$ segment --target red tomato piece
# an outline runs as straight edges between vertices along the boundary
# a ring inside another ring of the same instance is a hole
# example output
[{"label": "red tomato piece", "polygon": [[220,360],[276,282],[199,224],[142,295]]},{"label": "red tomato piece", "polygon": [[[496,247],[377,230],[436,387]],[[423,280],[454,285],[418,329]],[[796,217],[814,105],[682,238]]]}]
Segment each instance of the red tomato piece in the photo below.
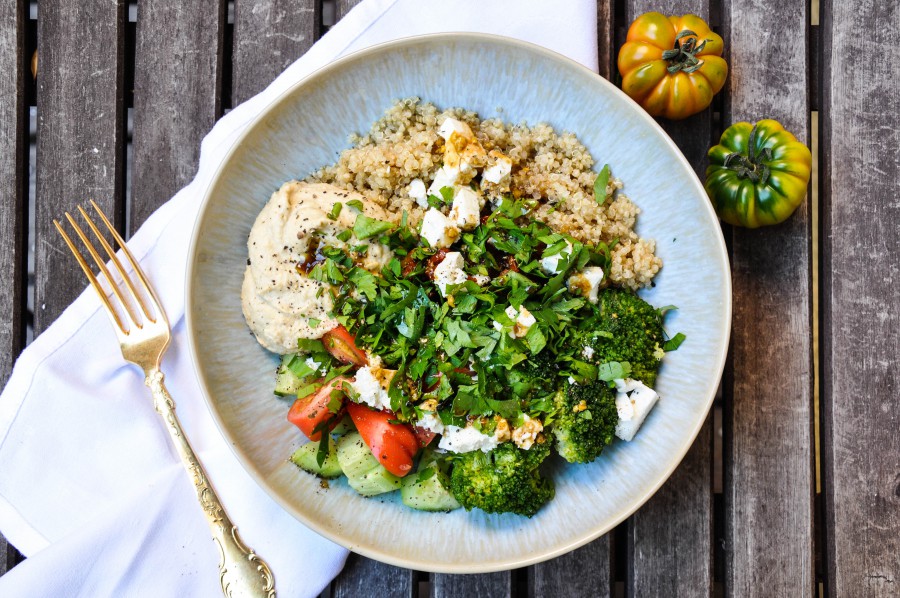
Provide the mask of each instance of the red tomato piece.
[{"label": "red tomato piece", "polygon": [[428,258],[424,270],[425,275],[430,279],[434,280],[435,277],[434,272],[437,266],[445,259],[448,252],[447,250],[442,248],[438,250],[435,254]]},{"label": "red tomato piece", "polygon": [[347,409],[363,440],[369,447],[372,453],[389,472],[400,477],[404,476],[412,470],[414,457],[418,452],[420,445],[411,426],[403,423],[391,423],[396,421],[396,415],[390,411],[375,411],[364,405],[348,402]]},{"label": "red tomato piece", "polygon": [[425,447],[431,442],[436,435],[436,433],[430,430],[417,426],[412,429],[420,446]]},{"label": "red tomato piece", "polygon": [[317,441],[321,439],[322,431],[326,426],[329,431],[335,427],[340,420],[340,415],[343,410],[343,396],[341,396],[341,407],[335,412],[328,408],[332,400],[332,390],[343,391],[343,383],[349,380],[340,376],[333,379],[311,394],[296,400],[289,411],[287,417],[288,421],[295,425],[312,441]]},{"label": "red tomato piece", "polygon": [[343,363],[361,366],[367,365],[367,358],[365,352],[359,349],[356,344],[354,338],[344,326],[338,325],[337,327],[325,333],[322,338],[323,345],[330,354]]}]

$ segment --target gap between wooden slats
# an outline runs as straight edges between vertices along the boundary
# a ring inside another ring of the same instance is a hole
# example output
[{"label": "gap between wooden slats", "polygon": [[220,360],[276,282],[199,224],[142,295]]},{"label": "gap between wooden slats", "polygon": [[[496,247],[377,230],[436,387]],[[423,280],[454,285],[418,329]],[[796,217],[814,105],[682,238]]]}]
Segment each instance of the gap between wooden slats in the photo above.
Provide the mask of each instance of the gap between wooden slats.
[{"label": "gap between wooden slats", "polygon": [[[783,225],[755,230],[732,228],[734,304],[732,344],[732,373],[726,386],[725,453],[726,596],[805,596],[813,592],[813,398],[810,204],[806,203]],[[726,0],[722,3],[725,46],[731,68],[725,100],[723,125],[742,120],[777,119],[805,143],[809,143],[809,89],[807,60],[809,7],[803,0],[764,0],[754,3]]]},{"label": "gap between wooden slats", "polygon": [[[0,212],[0,272],[7,282],[0,289],[0,389],[7,383],[14,362],[25,343],[25,301],[27,268],[26,257],[29,143],[28,138],[28,90],[31,86],[30,64],[25,24],[28,17],[28,3],[22,0],[0,4],[0,97],[5,98],[0,104]],[[20,561],[20,554],[0,536],[0,576]]]},{"label": "gap between wooden slats", "polygon": [[895,2],[838,2],[826,0],[821,7],[821,70],[823,81],[820,112],[821,226],[821,336],[822,482],[826,552],[825,594],[830,597],[861,595],[886,598],[900,595],[900,414],[898,360],[900,353],[900,257],[900,203],[896,197],[900,172],[900,6]]}]

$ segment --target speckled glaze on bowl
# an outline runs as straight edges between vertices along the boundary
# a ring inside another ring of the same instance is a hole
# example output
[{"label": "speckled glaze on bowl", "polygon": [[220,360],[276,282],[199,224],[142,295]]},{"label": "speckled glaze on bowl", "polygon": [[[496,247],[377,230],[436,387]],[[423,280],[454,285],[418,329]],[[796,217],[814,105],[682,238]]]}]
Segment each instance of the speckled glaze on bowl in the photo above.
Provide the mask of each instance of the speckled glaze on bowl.
[{"label": "speckled glaze on bowl", "polygon": [[[645,502],[678,465],[705,419],[722,372],[730,328],[731,292],[727,258],[719,224],[693,171],[673,143],[644,111],[607,81],[574,62],[533,45],[500,37],[470,34],[442,34],[400,40],[351,55],[309,76],[271,104],[236,144],[209,188],[193,235],[187,278],[187,322],[193,357],[211,412],[242,464],[271,496],[308,527],[358,553],[403,567],[436,572],[475,573],[519,567],[561,555],[607,532]],[[657,250],[665,264],[652,289],[642,295],[656,306],[675,304],[680,309],[667,317],[667,329],[686,333],[688,341],[666,358],[656,387],[662,398],[632,443],[617,441],[593,464],[572,466],[556,459],[551,468],[557,497],[532,518],[461,511],[434,515],[405,508],[396,497],[365,499],[355,494],[343,480],[332,482],[327,492],[286,460],[302,440],[298,430],[285,420],[288,403],[272,397],[273,373],[278,359],[257,344],[245,325],[240,306],[240,286],[247,257],[246,240],[253,221],[273,191],[288,179],[299,178],[335,160],[352,132],[364,132],[397,99],[416,95],[443,108],[460,106],[511,122],[548,123],[558,130],[574,131],[599,164],[608,163],[642,211],[637,228],[642,236],[657,239]]]}]

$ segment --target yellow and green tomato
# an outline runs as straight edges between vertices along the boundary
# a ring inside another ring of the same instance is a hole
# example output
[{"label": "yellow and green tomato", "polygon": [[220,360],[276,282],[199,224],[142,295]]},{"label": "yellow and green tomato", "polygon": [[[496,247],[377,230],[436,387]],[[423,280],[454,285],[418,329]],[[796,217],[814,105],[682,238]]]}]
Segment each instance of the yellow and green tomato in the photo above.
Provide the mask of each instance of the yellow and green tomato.
[{"label": "yellow and green tomato", "polygon": [[708,153],[710,164],[707,169],[705,188],[720,219],[732,225],[753,228],[780,223],[788,218],[805,199],[811,172],[811,154],[807,146],[800,142],[777,121],[766,119],[752,125],[747,122],[739,122],[729,127],[722,135],[719,144],[712,147]]},{"label": "yellow and green tomato", "polygon": [[694,15],[666,16],[657,12],[649,12],[638,17],[629,28],[626,41],[618,54],[618,67],[622,80],[622,89],[652,116],[661,116],[674,120],[684,119],[708,107],[714,95],[723,87],[728,71],[727,63],[721,56],[724,47],[722,38],[711,30],[704,20]]}]

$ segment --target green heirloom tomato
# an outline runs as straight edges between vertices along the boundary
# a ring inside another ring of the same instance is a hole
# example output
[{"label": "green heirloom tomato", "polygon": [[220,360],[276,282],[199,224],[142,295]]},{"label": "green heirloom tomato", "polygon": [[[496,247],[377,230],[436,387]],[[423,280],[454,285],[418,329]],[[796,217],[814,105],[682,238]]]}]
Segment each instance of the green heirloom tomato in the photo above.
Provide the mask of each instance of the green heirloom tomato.
[{"label": "green heirloom tomato", "polygon": [[776,120],[764,119],[751,126],[748,122],[737,122],[724,132],[718,145],[713,146],[708,153],[710,164],[707,169],[705,187],[719,217],[729,224],[751,228],[779,223],[787,219],[803,201],[806,195],[811,172],[811,152]]}]

